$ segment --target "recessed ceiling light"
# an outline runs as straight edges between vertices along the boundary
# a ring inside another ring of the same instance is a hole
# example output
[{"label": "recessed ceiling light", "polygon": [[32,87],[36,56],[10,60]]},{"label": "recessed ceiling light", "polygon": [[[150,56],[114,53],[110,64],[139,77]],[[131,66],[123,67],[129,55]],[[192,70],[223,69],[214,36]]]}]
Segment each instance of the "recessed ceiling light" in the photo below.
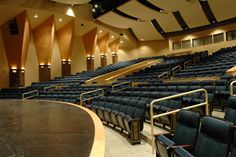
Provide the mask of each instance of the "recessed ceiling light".
[{"label": "recessed ceiling light", "polygon": [[98,8],[98,5],[96,4],[93,6],[96,8]]},{"label": "recessed ceiling light", "polygon": [[75,15],[73,10],[70,6],[67,10],[66,15],[70,16],[75,17]]},{"label": "recessed ceiling light", "polygon": [[38,14],[36,14],[35,13],[34,18],[38,18]]},{"label": "recessed ceiling light", "polygon": [[113,34],[111,37],[112,38],[114,38]]},{"label": "recessed ceiling light", "polygon": [[183,28],[187,30],[188,28],[187,27]]},{"label": "recessed ceiling light", "polygon": [[104,31],[100,30],[99,33],[102,33]]},{"label": "recessed ceiling light", "polygon": [[121,40],[120,42],[122,45],[123,41],[123,40]]},{"label": "recessed ceiling light", "polygon": [[96,12],[96,8],[95,10],[93,7],[92,12]]},{"label": "recessed ceiling light", "polygon": [[163,11],[161,8],[160,12],[162,13]]},{"label": "recessed ceiling light", "polygon": [[145,40],[143,39],[142,37],[141,41]]},{"label": "recessed ceiling light", "polygon": [[212,23],[215,23],[217,21],[213,20]]},{"label": "recessed ceiling light", "polygon": [[60,19],[57,21],[62,22],[63,21],[62,18],[58,18]]}]

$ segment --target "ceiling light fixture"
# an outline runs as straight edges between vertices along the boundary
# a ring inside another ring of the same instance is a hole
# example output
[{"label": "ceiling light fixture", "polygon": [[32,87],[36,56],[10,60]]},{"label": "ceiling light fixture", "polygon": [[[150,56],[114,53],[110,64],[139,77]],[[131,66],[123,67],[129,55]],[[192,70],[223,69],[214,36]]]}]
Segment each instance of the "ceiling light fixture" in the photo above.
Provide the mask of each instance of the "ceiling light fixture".
[{"label": "ceiling light fixture", "polygon": [[60,19],[57,21],[62,22],[63,21],[62,18],[58,18]]},{"label": "ceiling light fixture", "polygon": [[102,33],[104,31],[100,30],[99,33]]},{"label": "ceiling light fixture", "polygon": [[98,8],[98,5],[96,4],[93,6],[96,8]]},{"label": "ceiling light fixture", "polygon": [[75,15],[73,10],[70,6],[67,10],[66,15],[70,16],[75,17]]},{"label": "ceiling light fixture", "polygon": [[35,13],[34,18],[38,18],[38,14],[36,14]]},{"label": "ceiling light fixture", "polygon": [[114,37],[112,34],[111,38],[113,39]]},{"label": "ceiling light fixture", "polygon": [[93,7],[92,12],[96,12],[96,9],[94,8]]},{"label": "ceiling light fixture", "polygon": [[145,40],[143,39],[142,37],[141,41]]},{"label": "ceiling light fixture", "polygon": [[121,40],[120,42],[122,45],[123,41],[123,40]]}]

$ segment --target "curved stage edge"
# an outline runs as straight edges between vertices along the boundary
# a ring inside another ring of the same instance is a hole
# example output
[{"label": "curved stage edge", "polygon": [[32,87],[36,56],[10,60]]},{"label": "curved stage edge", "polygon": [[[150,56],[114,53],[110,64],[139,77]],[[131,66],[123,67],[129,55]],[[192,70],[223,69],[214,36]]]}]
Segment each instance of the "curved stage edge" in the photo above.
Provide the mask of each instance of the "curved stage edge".
[{"label": "curved stage edge", "polygon": [[0,157],[12,155],[17,156],[23,156],[27,157],[32,155],[36,157],[40,156],[51,157],[55,156],[66,157],[75,157],[79,156],[84,157],[104,157],[105,151],[104,127],[97,115],[88,109],[78,105],[70,103],[57,101],[39,100],[0,100],[0,150],[1,152]]},{"label": "curved stage edge", "polygon": [[[105,142],[104,127],[101,121],[97,115],[95,113],[88,109],[84,107],[80,106],[76,104],[68,103],[66,103],[66,104],[74,106],[82,109],[86,111],[91,117],[93,119],[95,130],[94,140],[92,148],[90,155],[90,157],[104,157],[105,153]],[[61,103],[65,103],[63,102],[58,102]]]}]

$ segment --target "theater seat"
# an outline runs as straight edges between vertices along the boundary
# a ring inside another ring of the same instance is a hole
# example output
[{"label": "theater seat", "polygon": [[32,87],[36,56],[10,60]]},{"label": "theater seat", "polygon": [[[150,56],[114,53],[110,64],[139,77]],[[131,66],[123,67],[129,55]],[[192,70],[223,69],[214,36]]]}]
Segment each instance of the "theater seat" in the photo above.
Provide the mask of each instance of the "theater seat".
[{"label": "theater seat", "polygon": [[234,96],[232,96],[228,98],[228,107],[226,109],[224,119],[229,121],[233,123],[235,126],[236,124],[236,97]]},{"label": "theater seat", "polygon": [[189,147],[189,149],[193,148],[193,146],[195,142],[199,128],[200,118],[199,114],[191,111],[186,110],[182,110],[179,112],[179,116],[177,121],[176,128],[175,132],[169,134],[161,135],[156,136],[155,140],[157,148],[157,156],[166,157],[171,157],[171,152],[174,150],[172,149],[178,145],[185,145]]},{"label": "theater seat", "polygon": [[182,147],[178,147],[175,151],[175,156],[180,157],[194,157],[192,156],[199,157],[228,157],[229,153],[232,136],[232,129],[231,124],[227,121],[220,119],[208,116],[204,117],[201,122],[201,127],[200,132],[198,135],[193,155],[192,155],[183,148]]}]

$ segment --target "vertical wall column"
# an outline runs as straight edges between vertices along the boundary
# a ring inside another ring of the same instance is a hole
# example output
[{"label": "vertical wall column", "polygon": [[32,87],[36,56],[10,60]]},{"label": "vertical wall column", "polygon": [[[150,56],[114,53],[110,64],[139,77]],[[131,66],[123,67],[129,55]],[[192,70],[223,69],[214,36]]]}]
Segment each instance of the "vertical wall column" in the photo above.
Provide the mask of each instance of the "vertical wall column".
[{"label": "vertical wall column", "polygon": [[89,71],[94,70],[94,56],[87,55],[86,59],[87,61],[87,70]]},{"label": "vertical wall column", "polygon": [[39,65],[39,81],[41,82],[45,82],[50,80],[51,72],[51,66],[49,65]]},{"label": "vertical wall column", "polygon": [[74,20],[71,21],[58,30],[57,31],[56,33],[58,41],[60,52],[62,60],[62,76],[67,76],[71,75],[71,59],[72,51],[74,36]]},{"label": "vertical wall column", "polygon": [[54,20],[54,16],[52,15],[47,19],[36,27],[33,31],[33,35],[35,43],[36,50],[38,58],[39,66],[39,81],[42,82],[49,81],[51,78],[51,59],[53,48],[55,32]]},{"label": "vertical wall column", "polygon": [[71,61],[62,61],[62,76],[67,76],[71,75]]},{"label": "vertical wall column", "polygon": [[25,70],[25,66],[27,55],[29,45],[30,35],[30,26],[28,17],[26,11],[23,11],[15,17],[9,21],[1,25],[1,29],[3,38],[4,45],[8,62],[9,70],[9,86],[11,87],[15,87],[24,86],[25,79],[24,74]]},{"label": "vertical wall column", "polygon": [[24,77],[25,79],[25,70],[23,69],[10,69],[9,76],[10,74],[9,79],[10,88],[11,87],[17,87],[24,86],[25,82]]},{"label": "vertical wall column", "polygon": [[106,33],[106,34],[102,36],[102,37],[97,40],[98,45],[100,53],[101,61],[101,67],[107,66],[107,53],[108,43],[109,37],[109,33]]},{"label": "vertical wall column", "polygon": [[113,52],[115,53],[112,53],[112,64],[114,64],[118,63],[118,56],[117,52]]},{"label": "vertical wall column", "polygon": [[94,70],[94,53],[96,45],[97,39],[97,28],[95,28],[93,29],[84,35],[82,37],[84,45],[85,51],[86,51],[87,59],[86,57],[87,63],[87,70]]},{"label": "vertical wall column", "polygon": [[120,38],[118,38],[109,43],[109,45],[108,45],[110,49],[112,52],[112,63],[114,64],[118,62],[118,53],[117,53],[119,49],[120,43]]},{"label": "vertical wall column", "polygon": [[103,67],[107,66],[107,54],[101,54],[100,58],[101,56],[101,67]]}]

